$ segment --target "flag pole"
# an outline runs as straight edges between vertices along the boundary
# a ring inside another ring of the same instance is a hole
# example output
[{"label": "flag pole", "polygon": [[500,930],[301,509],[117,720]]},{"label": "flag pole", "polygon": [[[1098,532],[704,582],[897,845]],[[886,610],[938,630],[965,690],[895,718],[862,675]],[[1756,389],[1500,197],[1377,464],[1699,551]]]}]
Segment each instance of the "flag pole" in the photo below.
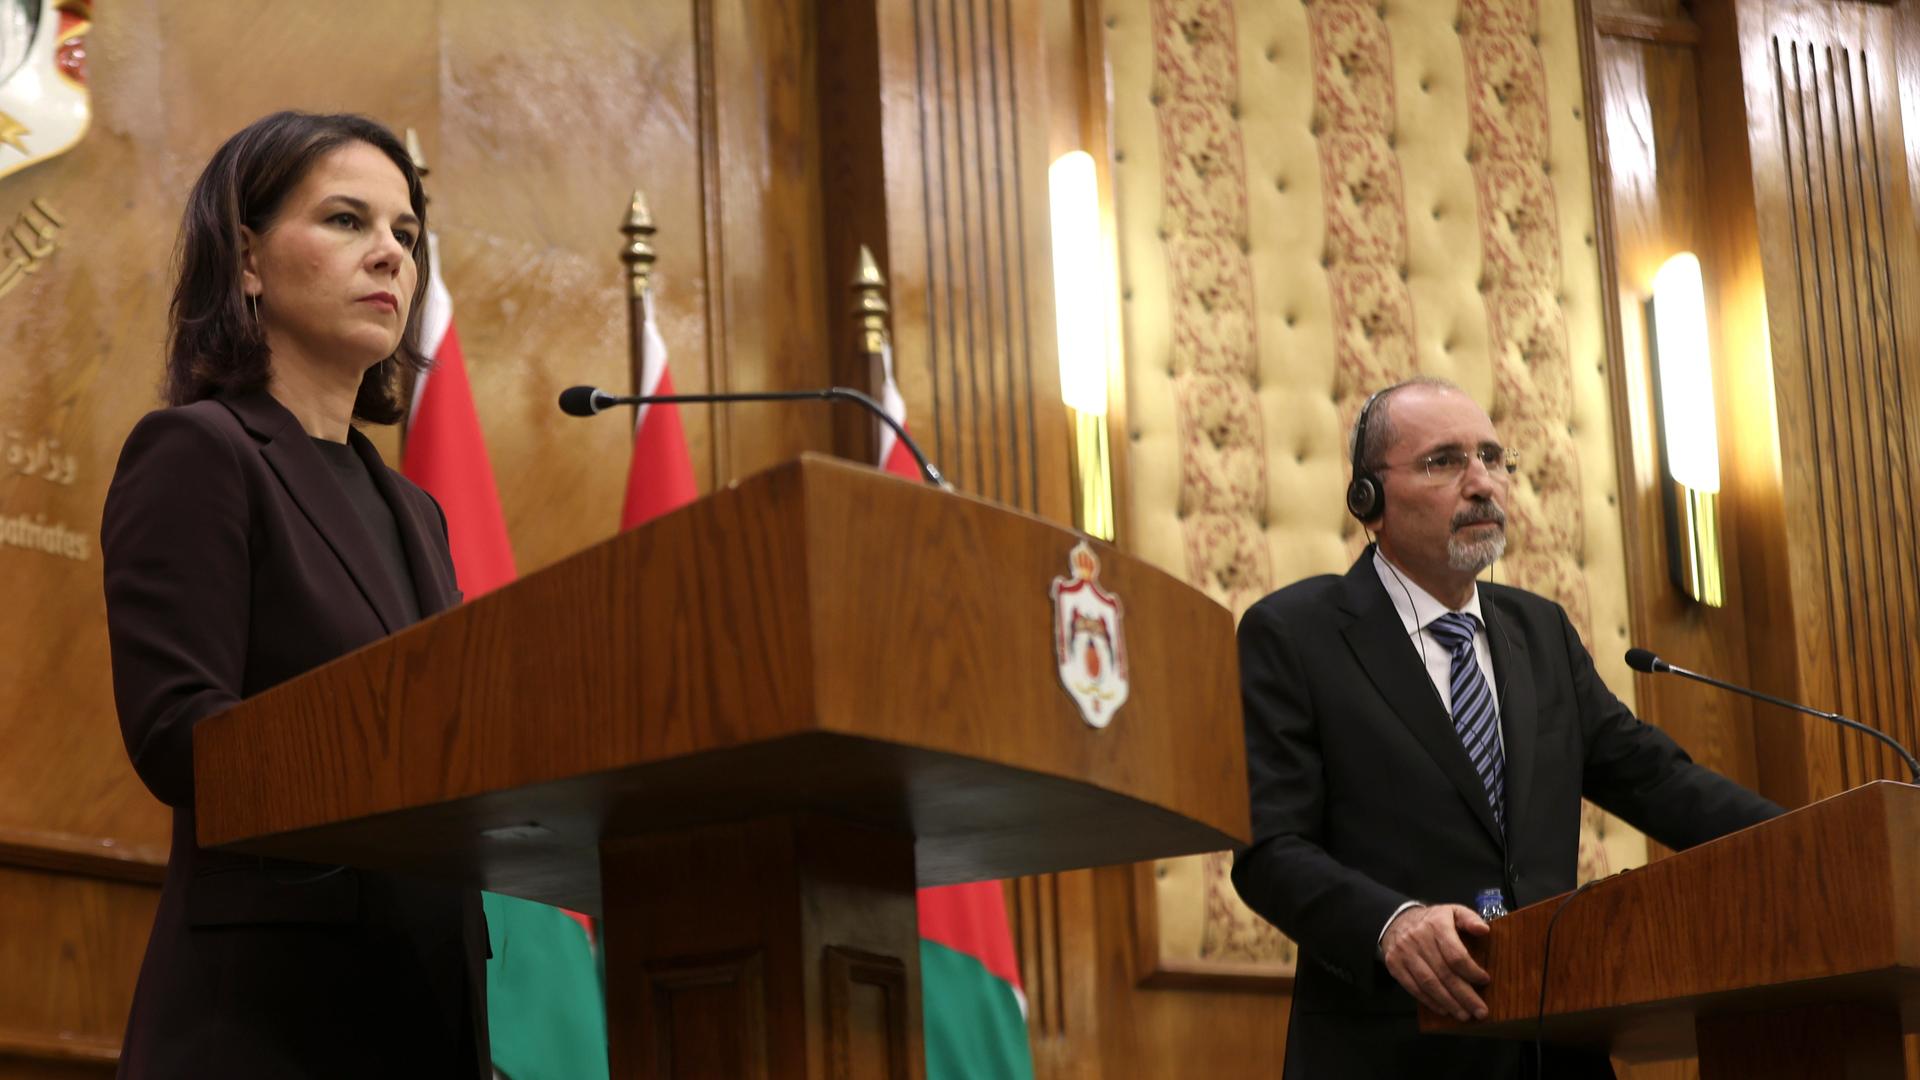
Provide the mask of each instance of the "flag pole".
[{"label": "flag pole", "polygon": [[657,231],[644,195],[637,187],[632,193],[629,208],[620,229],[626,240],[620,257],[628,272],[629,339],[631,379],[635,393],[646,393],[643,385],[644,371],[646,307],[651,284],[651,274],[657,255],[651,241]]},{"label": "flag pole", "polygon": [[[427,207],[431,200],[426,188],[425,181],[431,171],[415,128],[407,127],[404,139],[406,152],[421,182],[423,208]],[[419,373],[412,373],[405,376],[403,392],[410,405],[400,424],[400,441],[403,453],[414,423],[414,409],[410,406],[415,401]],[[426,236],[421,236],[420,243],[427,243]]]},{"label": "flag pole", "polygon": [[431,172],[415,129],[410,127],[405,130],[405,147],[409,157],[423,185],[423,203],[431,201],[424,191],[424,181]]},{"label": "flag pole", "polygon": [[[888,376],[886,355],[890,340],[888,320],[890,309],[886,296],[887,283],[868,245],[859,246],[859,262],[849,287],[855,296],[853,311],[858,329],[858,350],[866,359],[867,384],[870,393],[882,398]],[[869,445],[876,450],[885,442],[885,434],[879,421],[875,419],[871,428]],[[876,453],[868,452],[868,460],[876,460]]]}]

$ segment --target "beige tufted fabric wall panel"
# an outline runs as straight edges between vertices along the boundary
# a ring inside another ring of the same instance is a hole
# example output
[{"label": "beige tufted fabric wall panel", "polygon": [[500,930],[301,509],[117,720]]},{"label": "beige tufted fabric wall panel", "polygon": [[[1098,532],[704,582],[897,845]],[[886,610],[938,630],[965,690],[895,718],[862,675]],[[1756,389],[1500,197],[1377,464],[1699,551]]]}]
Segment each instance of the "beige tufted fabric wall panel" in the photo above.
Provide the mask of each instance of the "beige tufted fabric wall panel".
[{"label": "beige tufted fabric wall panel", "polygon": [[[1482,402],[1524,462],[1510,505],[1509,551],[1493,578],[1545,594],[1566,606],[1610,685],[1631,703],[1632,682],[1623,662],[1628,616],[1576,20],[1571,0],[1280,0],[1107,0],[1115,175],[1128,377],[1130,506],[1125,538],[1133,549],[1193,582],[1238,613],[1271,589],[1311,574],[1344,572],[1366,540],[1343,509],[1348,429],[1366,393],[1417,372],[1455,380]],[[1219,855],[1159,864],[1155,889],[1163,955],[1287,970],[1292,946],[1237,903]],[[1644,840],[1589,808],[1580,856],[1583,877],[1645,860]]]}]

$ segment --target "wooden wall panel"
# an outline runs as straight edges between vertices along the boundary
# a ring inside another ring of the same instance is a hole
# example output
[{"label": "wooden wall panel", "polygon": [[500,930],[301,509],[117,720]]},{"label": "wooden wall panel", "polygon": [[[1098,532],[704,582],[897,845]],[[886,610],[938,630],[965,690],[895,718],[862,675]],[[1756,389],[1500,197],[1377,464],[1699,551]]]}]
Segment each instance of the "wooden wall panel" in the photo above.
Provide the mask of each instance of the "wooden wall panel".
[{"label": "wooden wall panel", "polygon": [[1040,4],[1034,0],[897,0],[881,6],[880,38],[888,234],[886,269],[893,287],[895,365],[917,435],[957,487],[1068,522],[1065,414],[1059,400],[1046,194],[1047,126],[1040,48]]},{"label": "wooden wall panel", "polygon": [[[444,109],[422,132],[433,165],[434,216],[460,331],[523,574],[615,532],[626,473],[630,428],[614,417],[586,423],[560,417],[552,404],[560,388],[584,381],[625,392],[629,387],[624,273],[617,260],[629,190],[642,188],[657,222],[654,301],[679,391],[692,392],[814,386],[826,380],[822,289],[814,263],[817,243],[810,99],[797,91],[813,65],[805,12],[792,5],[705,0],[641,7],[570,0],[556,5],[452,12],[440,24]],[[681,413],[701,491],[826,443],[829,417],[815,406],[684,407]]]},{"label": "wooden wall panel", "polygon": [[1096,965],[1103,946],[1094,906],[1094,870],[1024,877],[1007,883],[1010,923],[1028,1005],[1028,1032],[1038,1079],[1099,1078],[1104,1059],[1101,1033],[1106,1020],[1105,1005],[1116,988],[1107,986]]},{"label": "wooden wall panel", "polygon": [[[1768,268],[1776,293],[1791,290],[1798,311],[1771,310],[1784,332],[1798,335],[1798,351],[1776,351],[1776,390],[1795,439],[1782,453],[1797,463],[1789,469],[1790,492],[1808,510],[1806,559],[1818,565],[1815,590],[1824,594],[1824,655],[1811,658],[1833,675],[1834,707],[1914,745],[1917,672],[1906,648],[1915,623],[1914,592],[1920,583],[1911,479],[1908,471],[1920,426],[1909,422],[1902,358],[1914,348],[1896,306],[1896,283],[1910,279],[1912,236],[1904,213],[1890,225],[1889,203],[1905,206],[1901,129],[1885,22],[1856,34],[1782,33],[1770,35],[1768,63],[1777,96],[1778,147],[1786,220],[1763,220],[1762,229],[1788,232],[1791,277]],[[1863,739],[1838,739],[1835,773],[1821,769],[1820,789],[1841,791],[1873,778],[1902,776],[1888,750]]]},{"label": "wooden wall panel", "polygon": [[[1727,604],[1717,609],[1691,602],[1670,582],[1653,392],[1654,380],[1644,308],[1654,275],[1667,258],[1682,251],[1703,252],[1708,244],[1703,211],[1707,199],[1694,49],[1686,42],[1699,36],[1693,20],[1677,10],[1651,13],[1609,0],[1589,4],[1590,86],[1603,256],[1611,276],[1609,371],[1628,550],[1633,640],[1673,662],[1736,682],[1747,681],[1746,628],[1749,616],[1738,560],[1744,537],[1730,528],[1724,537]],[[1635,687],[1639,716],[1671,733],[1699,762],[1748,784],[1757,783],[1750,705],[1743,698],[1681,679],[1637,674]],[[1718,399],[1730,400],[1733,377],[1724,343],[1716,343]],[[1733,459],[1735,428],[1722,426],[1723,458]]]},{"label": "wooden wall panel", "polygon": [[[1732,519],[1745,544],[1740,561],[1752,603],[1748,645],[1757,682],[1777,693],[1843,712],[1912,741],[1912,706],[1920,692],[1905,653],[1917,626],[1912,592],[1920,571],[1912,541],[1913,493],[1907,466],[1920,444],[1905,417],[1914,405],[1904,372],[1916,327],[1909,291],[1914,271],[1913,220],[1894,55],[1896,8],[1868,4],[1754,0],[1700,9],[1702,114],[1720,118],[1705,131],[1710,223],[1722,335],[1732,339],[1732,362],[1744,366],[1729,409],[1739,444],[1731,467],[1739,502]],[[1878,748],[1832,728],[1784,717],[1756,729],[1757,756],[1762,781],[1789,803],[1822,797],[1876,776],[1899,775]]]},{"label": "wooden wall panel", "polygon": [[1135,906],[1139,895],[1132,867],[1109,867],[1093,871],[1095,923],[1100,941],[1097,970],[1106,994],[1101,1004],[1100,1059],[1110,1076],[1133,1067],[1137,1076],[1241,1077],[1277,1075],[1284,1053],[1290,998],[1281,994],[1187,987],[1155,989],[1139,985],[1148,973],[1140,968],[1140,951],[1131,945],[1141,923]]},{"label": "wooden wall panel", "polygon": [[108,1076],[117,1060],[120,1037],[131,1000],[132,974],[144,950],[158,894],[151,883],[115,880],[60,871],[0,866],[0,985],[0,1077],[67,1076]]}]

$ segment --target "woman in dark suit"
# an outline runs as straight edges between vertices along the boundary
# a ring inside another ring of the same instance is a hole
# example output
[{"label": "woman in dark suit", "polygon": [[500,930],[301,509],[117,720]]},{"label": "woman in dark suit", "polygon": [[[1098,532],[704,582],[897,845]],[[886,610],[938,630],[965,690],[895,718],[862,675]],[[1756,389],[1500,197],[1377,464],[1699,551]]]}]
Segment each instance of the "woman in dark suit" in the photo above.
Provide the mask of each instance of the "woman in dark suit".
[{"label": "woman in dark suit", "polygon": [[195,184],[182,223],[166,365],[166,408],[143,417],[126,442],[106,501],[102,540],[115,695],[126,747],[141,780],[173,810],[172,852],[125,1039],[121,1077],[483,1077],[489,1074],[483,965],[487,941],[477,893],[399,876],[204,850],[196,844],[191,731],[200,719],[459,602],[442,514],[430,496],[386,466],[355,422],[393,423],[403,415],[402,372],[421,368],[415,314],[428,282],[424,192],[406,151],[387,129],[361,117],[279,113],[251,124],[219,149]]}]

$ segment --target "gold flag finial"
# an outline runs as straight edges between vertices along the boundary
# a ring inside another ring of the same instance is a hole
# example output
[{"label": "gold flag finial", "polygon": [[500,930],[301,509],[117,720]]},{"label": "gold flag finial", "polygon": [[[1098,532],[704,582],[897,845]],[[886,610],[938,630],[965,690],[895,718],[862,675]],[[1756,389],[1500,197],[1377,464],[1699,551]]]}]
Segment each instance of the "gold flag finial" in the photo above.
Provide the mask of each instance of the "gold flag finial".
[{"label": "gold flag finial", "polygon": [[628,238],[620,260],[628,267],[630,295],[635,298],[645,295],[650,283],[651,268],[657,257],[650,240],[656,231],[645,197],[638,188],[632,194],[629,208],[620,230]]},{"label": "gold flag finial", "polygon": [[410,127],[405,131],[405,148],[412,163],[420,177],[424,179],[431,172],[415,129]]},{"label": "gold flag finial", "polygon": [[885,280],[880,271],[869,247],[863,244],[859,247],[859,264],[856,274],[855,283],[857,288],[869,285],[885,286]]},{"label": "gold flag finial", "polygon": [[864,244],[859,247],[859,263],[851,285],[855,298],[854,313],[859,324],[862,351],[871,354],[879,354],[890,340],[887,321],[890,308],[886,298],[887,282],[869,248]]},{"label": "gold flag finial", "polygon": [[410,160],[422,182],[423,189],[422,194],[423,205],[430,204],[430,198],[424,190],[424,182],[430,171],[415,129],[410,127],[405,130],[405,148]]}]

